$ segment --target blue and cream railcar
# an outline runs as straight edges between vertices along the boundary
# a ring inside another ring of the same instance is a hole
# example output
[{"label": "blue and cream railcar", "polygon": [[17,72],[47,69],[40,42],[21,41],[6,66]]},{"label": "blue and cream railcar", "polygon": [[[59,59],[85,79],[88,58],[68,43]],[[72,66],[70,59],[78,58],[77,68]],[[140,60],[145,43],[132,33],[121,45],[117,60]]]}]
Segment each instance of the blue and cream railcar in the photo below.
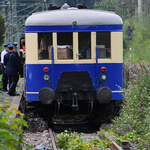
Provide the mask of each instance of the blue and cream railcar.
[{"label": "blue and cream railcar", "polygon": [[97,102],[101,104],[124,99],[122,91],[123,87],[123,41],[122,43],[123,35],[122,28],[123,24],[122,19],[116,14],[112,12],[93,10],[86,9],[68,8],[69,9],[52,10],[43,12],[35,13],[28,17],[25,23],[26,29],[25,33],[26,47],[26,101],[40,101],[44,104],[51,104],[55,102],[63,104],[67,103],[72,107],[77,107],[77,109],[80,102],[90,103]]}]

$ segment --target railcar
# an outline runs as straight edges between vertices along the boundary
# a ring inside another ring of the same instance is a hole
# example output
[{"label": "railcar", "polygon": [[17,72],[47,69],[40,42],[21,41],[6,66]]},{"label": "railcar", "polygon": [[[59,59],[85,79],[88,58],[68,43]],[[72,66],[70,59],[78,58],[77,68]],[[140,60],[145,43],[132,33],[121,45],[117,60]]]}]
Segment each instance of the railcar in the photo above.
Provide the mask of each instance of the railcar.
[{"label": "railcar", "polygon": [[46,11],[34,13],[26,19],[25,26],[26,59],[25,71],[26,85],[25,93],[26,95],[26,101],[31,102],[39,101],[43,104],[51,105],[56,104],[58,111],[64,106],[70,107],[74,111],[80,111],[80,105],[84,106],[88,111],[92,112],[94,105],[109,104],[113,101],[123,101],[123,32],[123,22],[120,16],[119,16],[113,12],[85,9],[80,9],[72,7],[68,7],[57,10]]}]

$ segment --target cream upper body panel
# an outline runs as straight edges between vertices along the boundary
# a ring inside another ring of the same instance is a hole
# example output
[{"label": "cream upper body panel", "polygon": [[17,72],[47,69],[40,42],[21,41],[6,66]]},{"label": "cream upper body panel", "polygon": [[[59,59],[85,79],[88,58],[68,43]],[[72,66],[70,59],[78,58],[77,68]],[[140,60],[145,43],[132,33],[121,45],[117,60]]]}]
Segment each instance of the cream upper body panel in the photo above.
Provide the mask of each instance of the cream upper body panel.
[{"label": "cream upper body panel", "polygon": [[[92,53],[92,59],[90,60],[80,60],[76,59],[76,54],[78,53],[78,49],[77,45],[78,45],[77,41],[78,35],[77,33],[74,33],[74,51],[75,59],[73,60],[57,60],[57,46],[56,33],[53,33],[53,37],[54,41],[53,45],[54,47],[54,58],[58,64],[66,64],[71,63],[69,64],[90,63],[96,63],[96,33],[94,32],[92,32],[92,38],[91,36],[92,46],[91,45]],[[98,63],[122,63],[123,61],[123,42],[122,37],[123,39],[123,33],[121,32],[112,32],[111,35],[111,51],[112,55],[111,58],[103,59],[98,59]],[[50,60],[38,60],[38,42],[37,44],[38,34],[36,33],[26,33],[26,48],[27,46],[26,55],[26,64],[50,64],[53,62]]]}]

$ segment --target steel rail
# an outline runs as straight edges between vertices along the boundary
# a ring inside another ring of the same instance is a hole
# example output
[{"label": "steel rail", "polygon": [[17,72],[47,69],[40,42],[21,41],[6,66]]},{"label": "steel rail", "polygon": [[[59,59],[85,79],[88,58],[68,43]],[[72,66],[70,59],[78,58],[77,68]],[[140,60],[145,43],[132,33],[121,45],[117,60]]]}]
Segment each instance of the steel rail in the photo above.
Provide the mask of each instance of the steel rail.
[{"label": "steel rail", "polygon": [[49,128],[49,132],[52,144],[53,150],[58,150],[57,146],[56,145],[55,136],[52,130],[52,129]]},{"label": "steel rail", "polygon": [[111,145],[112,150],[123,150],[123,148],[118,145],[115,141],[114,138],[107,133],[106,134],[105,130],[101,129],[100,130],[103,135],[104,136],[112,143],[112,147]]}]

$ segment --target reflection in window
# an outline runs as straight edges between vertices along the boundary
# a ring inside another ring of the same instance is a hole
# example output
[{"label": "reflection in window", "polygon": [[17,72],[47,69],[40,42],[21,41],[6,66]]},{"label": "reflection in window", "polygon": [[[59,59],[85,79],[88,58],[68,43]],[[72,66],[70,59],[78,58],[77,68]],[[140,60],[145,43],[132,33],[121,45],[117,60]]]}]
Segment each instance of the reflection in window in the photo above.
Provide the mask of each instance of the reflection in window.
[{"label": "reflection in window", "polygon": [[78,34],[79,48],[79,59],[90,59],[91,57],[91,32],[79,32]]},{"label": "reflection in window", "polygon": [[51,53],[52,39],[52,33],[38,33],[38,58],[39,60],[52,59],[51,57]]},{"label": "reflection in window", "polygon": [[73,33],[71,32],[64,32],[60,33],[57,33],[57,59],[73,59]]},{"label": "reflection in window", "polygon": [[96,35],[96,43],[98,50],[98,58],[111,58],[111,42],[110,37],[111,33],[109,32],[97,32]]}]

